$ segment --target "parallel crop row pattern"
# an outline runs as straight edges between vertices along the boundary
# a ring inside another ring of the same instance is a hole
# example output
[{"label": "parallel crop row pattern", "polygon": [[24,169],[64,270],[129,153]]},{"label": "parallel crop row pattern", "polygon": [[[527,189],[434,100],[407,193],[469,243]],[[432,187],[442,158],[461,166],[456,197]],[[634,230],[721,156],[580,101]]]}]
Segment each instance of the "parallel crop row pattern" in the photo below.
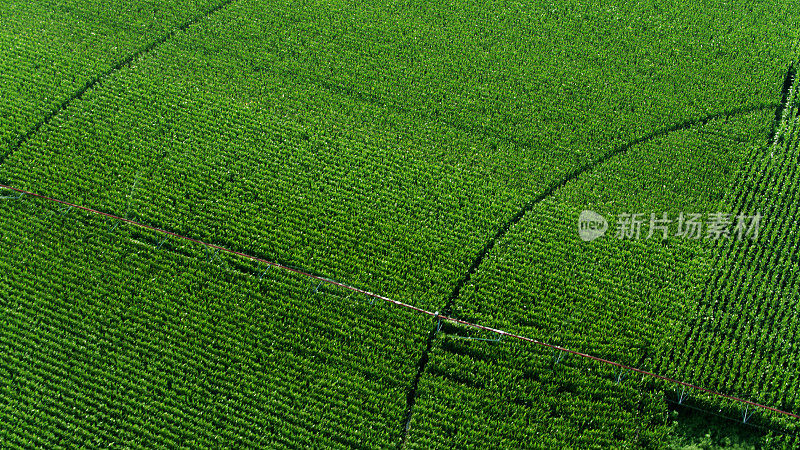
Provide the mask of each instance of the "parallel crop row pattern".
[{"label": "parallel crop row pattern", "polygon": [[[183,257],[167,248],[184,244],[171,242],[157,250],[146,242],[149,236],[132,236],[124,226],[109,233],[109,223],[73,212],[63,215],[30,199],[21,202],[0,204],[4,219],[0,235],[0,249],[6,257],[0,259],[0,307],[3,319],[0,328],[0,389],[3,445],[30,444],[47,447],[59,445],[100,446],[111,445],[220,446],[241,445],[288,447],[303,445],[384,447],[400,437],[395,425],[404,415],[406,383],[413,370],[413,357],[423,342],[427,322],[417,315],[327,289],[316,290],[306,279],[270,270],[262,279],[235,268],[236,260]],[[186,248],[186,252],[202,254],[202,249]]]},{"label": "parallel crop row pattern", "polygon": [[7,155],[23,135],[52,111],[58,108],[98,74],[103,73],[118,63],[216,3],[210,0],[196,1],[176,0],[154,1],[139,1],[113,0],[100,3],[82,0],[61,1],[57,2],[32,0],[21,2],[3,2],[0,6],[0,90],[3,100],[0,104],[0,160]]},{"label": "parallel crop row pattern", "polygon": [[789,93],[788,104],[772,145],[754,150],[738,175],[736,189],[727,196],[738,210],[762,213],[764,217],[758,240],[726,243],[715,248],[715,264],[708,272],[697,307],[689,317],[681,337],[688,344],[675,349],[666,365],[678,375],[715,388],[758,397],[776,407],[796,411],[800,408],[800,375],[798,352],[800,324],[798,313],[798,275],[800,238],[797,233],[800,177],[798,170],[798,130],[797,81]]}]

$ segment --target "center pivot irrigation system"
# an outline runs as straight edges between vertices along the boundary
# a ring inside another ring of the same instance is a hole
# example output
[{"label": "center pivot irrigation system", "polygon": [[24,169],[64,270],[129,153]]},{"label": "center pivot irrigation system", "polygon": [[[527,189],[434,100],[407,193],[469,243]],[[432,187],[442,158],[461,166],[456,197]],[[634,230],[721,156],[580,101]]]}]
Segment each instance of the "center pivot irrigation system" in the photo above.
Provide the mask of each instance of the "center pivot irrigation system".
[{"label": "center pivot irrigation system", "polygon": [[[793,418],[800,419],[800,415],[755,402],[719,392],[679,380],[578,351],[540,341],[535,339],[494,328],[439,314],[439,312],[433,312],[328,278],[313,274],[261,258],[185,236],[163,229],[76,204],[6,185],[0,184],[0,188],[16,192],[18,196],[2,196],[0,199],[20,199],[26,195],[50,202],[81,210],[93,214],[102,216],[149,230],[198,244],[223,252],[268,265],[357,293],[430,316],[440,323],[448,322],[484,331],[498,335],[498,339],[506,337],[515,339],[598,362],[624,370],[627,370],[681,386],[683,390],[681,396],[681,401],[685,396],[685,389],[688,388],[742,404],[747,408],[751,407],[770,411]],[[745,413],[744,419],[745,423],[749,416]]]}]

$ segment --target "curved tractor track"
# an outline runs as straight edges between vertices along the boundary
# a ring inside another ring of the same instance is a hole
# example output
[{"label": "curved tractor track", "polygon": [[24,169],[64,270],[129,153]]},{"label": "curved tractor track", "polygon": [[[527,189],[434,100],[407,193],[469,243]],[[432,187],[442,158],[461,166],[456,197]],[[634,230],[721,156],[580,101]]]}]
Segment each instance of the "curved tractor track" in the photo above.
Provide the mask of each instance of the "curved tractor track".
[{"label": "curved tractor track", "polygon": [[119,61],[111,67],[87,80],[85,84],[64,100],[55,108],[49,112],[38,122],[25,133],[18,138],[8,151],[0,155],[0,166],[44,127],[48,124],[57,116],[63,112],[74,102],[81,99],[86,93],[100,83],[134,62],[169,40],[178,33],[209,17],[237,0],[225,0],[215,6],[200,13],[142,48]]}]

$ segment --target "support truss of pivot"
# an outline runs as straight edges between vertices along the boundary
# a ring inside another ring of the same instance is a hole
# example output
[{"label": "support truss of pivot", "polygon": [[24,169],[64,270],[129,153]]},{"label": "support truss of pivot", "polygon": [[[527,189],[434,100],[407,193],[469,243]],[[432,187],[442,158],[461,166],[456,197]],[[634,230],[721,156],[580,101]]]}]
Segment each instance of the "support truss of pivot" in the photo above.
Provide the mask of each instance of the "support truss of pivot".
[{"label": "support truss of pivot", "polygon": [[455,340],[456,339],[468,340],[475,341],[499,342],[502,341],[503,335],[499,335],[495,338],[480,338],[465,336],[454,336]]},{"label": "support truss of pivot", "polygon": [[564,357],[565,356],[569,353],[555,348],[553,350],[553,357],[554,365],[556,365],[561,362]]},{"label": "support truss of pivot", "polygon": [[73,207],[72,205],[68,205],[61,207],[58,211],[52,210],[50,215],[66,216]]},{"label": "support truss of pivot", "polygon": [[205,251],[205,255],[208,260],[209,263],[213,263],[215,259],[217,259],[219,255],[219,249],[213,249],[208,246],[204,247]]},{"label": "support truss of pivot", "polygon": [[[267,264],[267,265],[266,269],[260,272],[259,277],[258,275],[259,280],[263,279],[263,278],[269,270],[273,267],[271,264]],[[259,271],[262,265],[262,261],[259,261],[259,263],[256,269],[258,271]]]},{"label": "support truss of pivot", "polygon": [[165,235],[162,240],[161,240],[156,248],[159,249],[163,246],[163,244],[167,241],[170,236],[169,235]]},{"label": "support truss of pivot", "polygon": [[16,195],[4,195],[0,196],[0,200],[18,200],[22,199],[25,195],[24,193],[16,193]]},{"label": "support truss of pivot", "polygon": [[118,220],[114,220],[107,228],[107,233],[113,233],[119,225],[120,222]]},{"label": "support truss of pivot", "polygon": [[[311,293],[311,296],[315,295],[319,290],[323,283],[324,282],[320,281],[319,282]],[[309,289],[310,291],[311,289],[310,285],[308,289],[307,287],[306,293],[308,293]]]},{"label": "support truss of pivot", "polygon": [[742,415],[743,421],[743,423],[747,423],[747,422],[752,416],[755,413],[755,409],[751,411],[749,411],[749,405],[746,405]]},{"label": "support truss of pivot", "polygon": [[688,395],[685,390],[686,388],[687,387],[683,386],[681,387],[681,391],[678,397],[678,404],[683,404],[683,401],[687,399],[685,398],[688,398]]}]

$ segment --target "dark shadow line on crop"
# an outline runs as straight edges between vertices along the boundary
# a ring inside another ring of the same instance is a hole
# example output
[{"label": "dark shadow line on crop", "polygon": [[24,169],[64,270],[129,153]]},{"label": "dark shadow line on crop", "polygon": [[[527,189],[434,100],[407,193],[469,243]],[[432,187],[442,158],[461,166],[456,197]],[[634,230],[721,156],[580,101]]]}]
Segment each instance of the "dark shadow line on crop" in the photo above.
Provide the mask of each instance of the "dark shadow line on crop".
[{"label": "dark shadow line on crop", "polygon": [[[775,108],[782,114],[783,102],[767,103],[746,107],[739,107],[720,112],[709,114],[699,118],[691,119],[659,129],[621,145],[603,154],[595,161],[582,165],[552,184],[541,193],[529,201],[515,214],[503,223],[478,253],[465,273],[458,281],[448,298],[442,313],[443,316],[449,316],[456,300],[460,295],[463,288],[469,282],[488,254],[500,239],[530,211],[541,202],[554,194],[571,181],[638,145],[667,134],[687,129],[696,125],[704,125],[709,121],[724,117],[735,116]],[[429,335],[426,349],[421,356],[417,365],[418,369],[407,394],[406,418],[403,439],[400,445],[404,446],[407,441],[411,419],[416,399],[416,393],[420,378],[425,370],[436,334],[436,325]]]},{"label": "dark shadow line on crop", "polygon": [[[186,242],[160,234],[148,233],[134,228],[130,232],[130,239],[157,250],[167,252],[182,257],[191,259],[202,260],[211,265],[216,265],[214,257],[207,254],[203,257],[202,252],[186,250]],[[260,278],[263,273],[267,272],[269,265],[258,265],[249,260],[234,259],[228,259],[227,266],[230,270]],[[328,275],[311,268],[307,268],[298,262],[290,260],[279,263],[284,267],[309,274],[315,277],[328,278]],[[246,249],[234,251],[243,251],[256,258],[267,260],[274,259],[260,252]],[[219,246],[230,249],[237,249],[236,245],[223,239],[215,242]],[[230,258],[230,254],[225,253],[221,255],[217,252],[217,256],[224,256]],[[201,247],[201,244],[193,243],[192,247]],[[309,285],[316,285],[318,281],[311,281]],[[116,221],[109,220],[109,224]],[[180,243],[185,245],[175,245]]]},{"label": "dark shadow line on crop", "polygon": [[784,112],[788,106],[788,102],[789,94],[795,79],[796,74],[796,70],[794,67],[794,63],[791,63],[785,75],[781,91],[781,101],[779,106],[776,110],[775,116],[770,133],[768,143],[771,144],[775,137],[775,134],[779,125],[782,121]]},{"label": "dark shadow line on crop", "polygon": [[750,422],[743,421],[742,418],[735,418],[720,412],[716,412],[710,409],[694,405],[702,404],[702,401],[689,399],[685,399],[679,402],[670,398],[665,397],[664,401],[668,403],[668,410],[674,410],[687,409],[711,416],[718,417],[719,419],[731,422],[738,427],[745,427],[757,430],[761,433],[765,434],[768,432],[772,432],[787,436],[796,437],[799,435],[787,429],[782,429],[759,423],[753,423],[758,421],[753,417]]},{"label": "dark shadow line on crop", "polygon": [[[473,123],[460,121],[440,116],[439,110],[433,110],[433,114],[419,109],[406,106],[396,101],[382,97],[376,94],[361,91],[345,85],[332,82],[323,78],[296,70],[285,69],[277,71],[282,75],[297,79],[303,79],[332,93],[340,95],[365,103],[382,107],[388,110],[404,114],[417,116],[432,122],[437,122],[466,133],[477,134],[502,141],[508,142],[522,148],[533,149],[534,143],[516,138],[508,135],[490,127]],[[452,111],[445,111],[444,114],[452,114]]]},{"label": "dark shadow line on crop", "polygon": [[[783,116],[789,106],[789,97],[796,75],[796,70],[792,61],[784,77],[781,92],[781,100],[776,109],[774,118],[766,145],[769,147],[775,144],[776,134],[784,121]],[[720,282],[721,277],[725,277],[722,282],[724,283],[730,274],[730,270],[723,275],[722,272],[717,271],[715,277],[709,277],[708,282],[704,285],[703,290],[699,298],[702,300],[708,296],[709,289],[717,287]],[[735,193],[734,207],[737,208],[743,207],[740,204],[747,193],[747,187],[742,185],[742,191]],[[699,322],[698,315],[687,325],[686,335],[690,337],[695,331],[700,332],[697,328]],[[672,361],[676,354],[676,348],[674,347],[669,350],[668,360]],[[726,256],[722,259],[730,257],[734,250],[732,246],[727,246],[727,251]],[[699,301],[696,307],[696,312],[700,311],[705,303]],[[721,257],[717,255],[714,267],[717,268]],[[718,249],[719,242],[716,242],[714,247]],[[755,185],[760,185],[761,179],[758,180]],[[750,172],[744,172],[746,176]]]},{"label": "dark shadow line on crop", "polygon": [[438,321],[435,321],[434,325],[430,332],[426,343],[426,347],[419,360],[416,366],[417,370],[406,395],[406,407],[404,417],[404,422],[403,433],[399,445],[400,448],[404,447],[408,439],[416,398],[419,383],[426,368],[437,332],[438,328]]},{"label": "dark shadow line on crop", "polygon": [[0,166],[45,126],[51,122],[55,117],[67,109],[73,102],[82,98],[84,94],[95,86],[141,57],[167,41],[177,33],[183,31],[232,3],[237,0],[225,0],[217,5],[200,13],[137,51],[124,58],[108,69],[94,76],[85,82],[80,88],[45,115],[43,119],[38,122],[24,134],[19,137],[6,153],[0,155]]}]

